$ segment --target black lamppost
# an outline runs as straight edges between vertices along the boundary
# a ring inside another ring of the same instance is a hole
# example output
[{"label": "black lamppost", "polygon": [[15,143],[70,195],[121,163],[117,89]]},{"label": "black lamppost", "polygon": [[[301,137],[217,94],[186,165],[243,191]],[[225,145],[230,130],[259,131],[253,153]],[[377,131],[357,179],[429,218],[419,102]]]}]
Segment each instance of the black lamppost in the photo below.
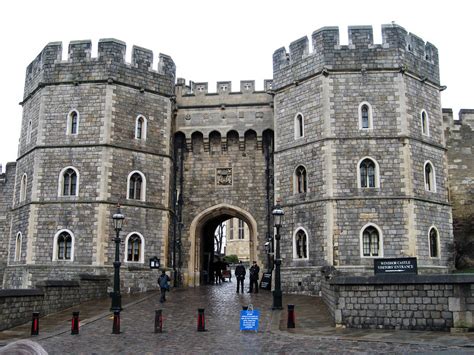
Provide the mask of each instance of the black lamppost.
[{"label": "black lamppost", "polygon": [[280,230],[282,223],[284,212],[280,205],[277,203],[272,212],[274,219],[274,225],[276,229],[276,233],[275,238],[276,242],[275,255],[275,287],[273,293],[273,303],[272,310],[279,310],[283,309],[282,304],[281,278],[280,271],[281,260],[280,257]]},{"label": "black lamppost", "polygon": [[[114,268],[114,290],[111,295],[112,299],[111,311],[112,311],[119,316],[120,312],[122,309],[121,305],[120,282],[120,242],[121,244],[120,234],[125,216],[121,212],[120,204],[119,206],[118,204],[116,213],[112,217],[114,223],[114,227],[116,234],[114,239],[115,245],[115,260],[113,264]],[[115,319],[114,324],[115,326]]]}]

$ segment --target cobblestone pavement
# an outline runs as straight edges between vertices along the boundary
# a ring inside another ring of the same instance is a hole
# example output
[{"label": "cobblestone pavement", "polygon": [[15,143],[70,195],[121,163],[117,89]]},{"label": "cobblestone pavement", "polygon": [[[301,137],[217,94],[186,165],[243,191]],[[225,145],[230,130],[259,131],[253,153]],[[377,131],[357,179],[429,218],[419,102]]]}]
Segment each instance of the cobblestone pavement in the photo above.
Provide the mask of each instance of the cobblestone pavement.
[{"label": "cobblestone pavement", "polygon": [[[403,353],[419,353],[474,354],[474,338],[472,333],[464,336],[453,336],[449,333],[393,331],[355,330],[347,329],[337,330],[331,326],[330,319],[319,298],[313,297],[284,295],[284,303],[295,303],[297,329],[286,330],[286,311],[271,311],[271,295],[267,290],[256,294],[235,294],[235,282],[220,285],[177,289],[167,295],[167,301],[162,306],[159,302],[159,293],[153,293],[127,305],[121,313],[121,335],[112,335],[112,317],[105,311],[95,317],[82,322],[79,335],[70,335],[70,321],[65,321],[62,332],[57,330],[44,333],[35,339],[51,354],[152,354],[156,353],[203,354],[215,353],[226,354],[244,354],[267,353],[292,354],[311,353],[349,353],[353,354],[376,353],[398,354]],[[239,332],[239,317],[242,306],[250,303],[261,312],[259,332]],[[163,333],[154,334],[154,309],[163,309]],[[205,308],[206,332],[197,332],[197,308]]]}]

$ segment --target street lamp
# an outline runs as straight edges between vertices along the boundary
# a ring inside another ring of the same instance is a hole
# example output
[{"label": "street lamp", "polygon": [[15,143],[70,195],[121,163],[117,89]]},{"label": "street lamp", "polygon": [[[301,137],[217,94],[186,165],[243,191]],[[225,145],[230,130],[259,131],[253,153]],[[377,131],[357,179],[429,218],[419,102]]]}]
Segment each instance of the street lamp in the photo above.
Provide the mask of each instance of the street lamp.
[{"label": "street lamp", "polygon": [[282,304],[281,278],[280,271],[281,260],[280,257],[280,230],[282,223],[284,212],[278,202],[272,212],[274,219],[274,225],[276,229],[276,233],[275,238],[276,242],[275,259],[275,287],[273,293],[273,303],[272,310],[279,310],[283,309]]},{"label": "street lamp", "polygon": [[118,204],[116,213],[112,217],[114,223],[114,227],[116,234],[114,239],[115,245],[115,260],[113,264],[114,268],[114,290],[111,295],[112,299],[111,311],[115,312],[114,313],[114,322],[113,333],[115,334],[120,333],[120,312],[122,309],[121,305],[120,282],[120,242],[121,244],[120,234],[125,216],[121,212],[120,204],[119,206]]}]

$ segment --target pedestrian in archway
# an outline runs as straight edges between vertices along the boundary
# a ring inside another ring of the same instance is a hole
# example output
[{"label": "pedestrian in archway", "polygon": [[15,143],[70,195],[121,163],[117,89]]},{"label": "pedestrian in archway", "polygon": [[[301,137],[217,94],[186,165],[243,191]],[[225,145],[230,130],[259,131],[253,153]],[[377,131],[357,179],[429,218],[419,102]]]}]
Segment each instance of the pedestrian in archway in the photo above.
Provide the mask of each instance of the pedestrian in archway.
[{"label": "pedestrian in archway", "polygon": [[258,285],[259,273],[260,269],[256,261],[253,261],[253,264],[250,269],[250,285],[248,293],[252,293],[253,292],[253,288],[255,285],[255,293],[258,293]]},{"label": "pedestrian in archway", "polygon": [[235,274],[237,281],[237,291],[235,292],[239,293],[239,286],[241,291],[243,293],[244,293],[244,289],[243,284],[244,286],[244,281],[246,273],[246,271],[245,267],[242,263],[242,261],[239,261],[239,263],[236,267],[235,270]]},{"label": "pedestrian in archway", "polygon": [[166,301],[166,296],[165,298],[166,291],[169,291],[169,284],[170,280],[169,276],[165,273],[165,270],[162,270],[162,274],[161,274],[158,279],[158,283],[161,292],[160,303],[162,303]]}]

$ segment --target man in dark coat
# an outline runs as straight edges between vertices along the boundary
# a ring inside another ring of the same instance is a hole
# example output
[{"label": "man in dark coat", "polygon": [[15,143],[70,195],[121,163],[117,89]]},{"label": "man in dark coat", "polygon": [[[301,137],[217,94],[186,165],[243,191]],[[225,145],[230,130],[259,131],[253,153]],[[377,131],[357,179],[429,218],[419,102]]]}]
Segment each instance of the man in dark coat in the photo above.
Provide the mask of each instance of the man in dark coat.
[{"label": "man in dark coat", "polygon": [[235,292],[239,293],[239,286],[240,284],[240,289],[242,293],[244,293],[244,289],[243,286],[246,273],[246,270],[243,264],[242,265],[242,261],[239,261],[239,263],[235,269],[235,275],[237,279],[237,291]]},{"label": "man in dark coat", "polygon": [[165,273],[165,270],[162,270],[162,274],[159,276],[158,280],[158,284],[161,292],[160,303],[162,303],[166,301],[165,295],[167,290],[168,292],[169,288],[169,284],[170,280],[169,276]]},{"label": "man in dark coat", "polygon": [[251,268],[250,269],[250,287],[248,292],[251,293],[253,292],[253,288],[255,285],[255,293],[258,293],[258,285],[259,273],[260,269],[256,261],[253,261],[253,264]]}]

